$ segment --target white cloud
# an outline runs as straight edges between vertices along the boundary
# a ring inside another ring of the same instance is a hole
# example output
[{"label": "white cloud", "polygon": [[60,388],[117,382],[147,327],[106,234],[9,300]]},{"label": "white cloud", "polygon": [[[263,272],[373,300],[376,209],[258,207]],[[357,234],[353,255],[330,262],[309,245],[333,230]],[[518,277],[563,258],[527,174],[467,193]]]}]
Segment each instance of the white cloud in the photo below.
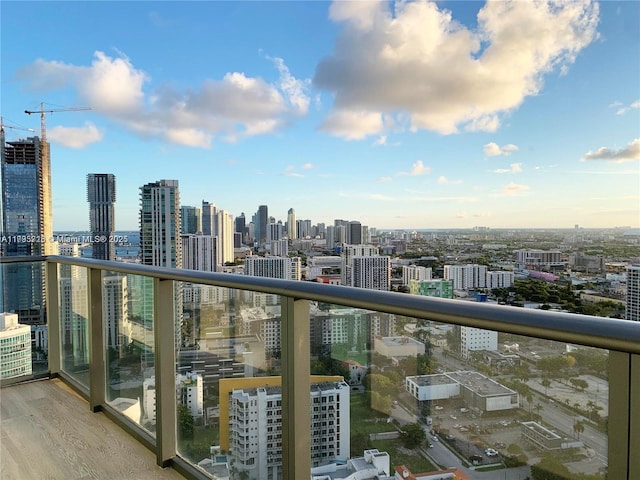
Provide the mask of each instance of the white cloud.
[{"label": "white cloud", "polygon": [[329,114],[319,128],[324,131],[344,138],[348,140],[357,140],[362,139],[370,135],[376,134],[382,131],[383,127],[382,117],[380,113],[342,109],[343,110],[335,110]]},{"label": "white cloud", "polygon": [[301,168],[304,169],[313,169],[314,167],[314,165],[310,163],[307,163],[303,164]]},{"label": "white cloud", "polygon": [[421,160],[417,160],[412,166],[411,171],[407,172],[408,171],[402,171],[397,173],[396,175],[401,176],[405,176],[409,175],[412,176],[416,176],[428,174],[431,172],[431,167],[425,166]]},{"label": "white cloud", "polygon": [[500,193],[496,194],[496,196],[514,196],[522,194],[530,190],[530,187],[526,185],[518,184],[511,182],[509,184],[505,185]]},{"label": "white cloud", "polygon": [[445,185],[448,184],[448,185],[461,184],[462,182],[462,180],[451,180],[444,176],[439,176],[439,177],[436,183]]},{"label": "white cloud", "polygon": [[47,140],[57,143],[69,148],[81,149],[92,143],[94,143],[102,140],[103,134],[92,122],[86,122],[84,127],[68,127],[58,126],[47,129]]},{"label": "white cloud", "polygon": [[631,103],[630,105],[626,106],[622,106],[623,104],[619,102],[615,102],[609,106],[613,107],[619,107],[616,112],[616,115],[623,115],[628,112],[635,109],[639,109],[640,107],[640,100]]},{"label": "white cloud", "polygon": [[150,92],[144,91],[151,79],[147,73],[135,67],[129,58],[122,54],[118,57],[111,57],[97,50],[90,66],[79,66],[40,59],[18,70],[16,79],[23,82],[29,90],[48,91],[70,87],[75,88],[80,103],[91,107],[92,111],[121,124],[140,135],[158,137],[174,143],[208,149],[216,135],[228,142],[234,142],[246,137],[273,133],[286,126],[290,119],[307,114],[310,100],[305,93],[311,81],[295,79],[281,58],[271,59],[279,73],[278,84],[271,84],[258,77],[251,77],[241,72],[229,72],[220,79],[207,79],[200,85],[180,90],[162,84]]},{"label": "white cloud", "polygon": [[603,160],[618,163],[640,160],[640,137],[631,141],[625,148],[614,150],[604,147],[600,148],[594,152],[590,151],[583,155],[582,159],[583,161],[592,160]]},{"label": "white cloud", "polygon": [[[318,88],[334,93],[333,111],[328,116],[333,119],[356,112],[365,112],[373,117],[384,114],[398,118],[407,116],[410,130],[426,129],[445,134],[455,133],[461,129],[495,131],[506,114],[519,107],[526,97],[538,94],[543,88],[544,76],[555,70],[565,71],[579,53],[597,37],[596,28],[599,16],[599,5],[586,0],[570,2],[537,2],[507,1],[487,2],[478,13],[477,28],[471,30],[453,19],[451,12],[440,8],[436,3],[418,0],[413,2],[398,1],[390,8],[387,2],[336,1],[330,7],[330,19],[342,24],[342,31],[336,41],[334,52],[319,63],[314,76],[314,83]],[[382,133],[381,128],[364,128],[355,122],[334,128],[332,122],[325,121],[322,128],[332,134],[351,139]]]},{"label": "white cloud", "polygon": [[513,144],[507,144],[501,147],[493,141],[483,146],[483,151],[484,155],[489,156],[507,156],[514,152],[520,150],[517,146]]},{"label": "white cloud", "polygon": [[392,181],[393,180],[392,177],[381,177],[377,179],[378,184],[379,183],[387,183]]},{"label": "white cloud", "polygon": [[503,174],[505,173],[509,173],[513,174],[522,172],[522,164],[520,163],[511,163],[509,169],[499,169],[493,170],[493,173]]},{"label": "white cloud", "polygon": [[376,146],[381,146],[386,144],[387,140],[387,136],[385,135],[381,135],[374,141],[373,145]]}]

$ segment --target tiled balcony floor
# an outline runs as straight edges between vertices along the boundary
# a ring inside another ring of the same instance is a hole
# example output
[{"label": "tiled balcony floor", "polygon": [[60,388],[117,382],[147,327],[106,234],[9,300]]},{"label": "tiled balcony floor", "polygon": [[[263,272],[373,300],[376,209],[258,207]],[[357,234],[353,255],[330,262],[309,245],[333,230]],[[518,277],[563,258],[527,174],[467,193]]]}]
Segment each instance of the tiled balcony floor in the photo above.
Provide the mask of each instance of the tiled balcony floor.
[{"label": "tiled balcony floor", "polygon": [[0,389],[0,480],[46,479],[67,480],[95,479],[122,480],[136,479],[171,480],[184,479],[173,469],[162,469],[156,465],[154,454],[106,417],[103,413],[91,413],[88,403],[59,379],[31,382]]}]

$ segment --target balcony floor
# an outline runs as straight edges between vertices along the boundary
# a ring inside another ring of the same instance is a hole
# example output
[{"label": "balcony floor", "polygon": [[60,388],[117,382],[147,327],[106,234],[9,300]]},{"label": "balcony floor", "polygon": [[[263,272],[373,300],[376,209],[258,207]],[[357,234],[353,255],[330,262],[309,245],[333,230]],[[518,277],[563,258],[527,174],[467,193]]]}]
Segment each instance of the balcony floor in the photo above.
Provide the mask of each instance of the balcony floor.
[{"label": "balcony floor", "polygon": [[59,379],[32,382],[7,387],[0,390],[0,480],[47,479],[71,480],[104,479],[116,480],[141,479],[176,480],[184,478],[171,468],[162,469],[156,465],[155,455],[109,419],[102,413],[91,413],[87,402]]}]

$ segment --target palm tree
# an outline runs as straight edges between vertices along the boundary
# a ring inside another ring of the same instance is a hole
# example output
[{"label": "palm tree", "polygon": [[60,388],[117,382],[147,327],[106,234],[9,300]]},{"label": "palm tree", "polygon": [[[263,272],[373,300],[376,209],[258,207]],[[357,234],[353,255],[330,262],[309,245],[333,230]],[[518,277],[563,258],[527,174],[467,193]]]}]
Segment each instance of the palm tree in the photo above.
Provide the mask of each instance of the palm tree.
[{"label": "palm tree", "polygon": [[574,423],[573,430],[577,436],[578,441],[580,437],[580,434],[584,432],[585,429],[584,424],[582,421],[578,421]]},{"label": "palm tree", "polygon": [[545,396],[548,396],[548,388],[551,384],[551,381],[547,378],[546,377],[541,380],[541,384],[545,389]]}]

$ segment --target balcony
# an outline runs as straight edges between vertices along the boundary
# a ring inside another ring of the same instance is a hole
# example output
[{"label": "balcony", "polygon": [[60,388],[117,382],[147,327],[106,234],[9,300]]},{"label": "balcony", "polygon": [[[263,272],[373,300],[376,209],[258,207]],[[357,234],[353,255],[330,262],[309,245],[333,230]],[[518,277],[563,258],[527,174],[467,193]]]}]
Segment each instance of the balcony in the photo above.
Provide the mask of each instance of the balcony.
[{"label": "balcony", "polygon": [[[230,432],[228,393],[236,389],[282,392],[282,478],[291,479],[309,478],[312,446],[310,389],[313,381],[311,360],[329,357],[342,360],[345,351],[369,364],[375,374],[365,393],[350,394],[350,422],[339,426],[348,447],[349,430],[377,434],[404,422],[426,421],[427,412],[435,446],[423,455],[436,466],[449,452],[466,470],[475,471],[469,458],[479,456],[489,469],[509,466],[507,460],[521,459],[521,473],[568,445],[573,457],[567,459],[567,479],[585,473],[629,480],[640,478],[640,336],[640,323],[619,320],[440,299],[319,284],[161,268],[50,255],[39,259],[46,273],[48,351],[40,355],[32,376],[3,381],[0,455],[3,478],[83,478],[216,478],[199,464],[203,457],[200,446],[222,445],[239,432]],[[438,361],[438,372],[426,376],[406,358],[416,358],[416,354],[379,354],[393,348],[415,348],[415,344],[381,345],[375,354],[364,346],[369,340],[355,336],[347,348],[328,348],[312,355],[312,328],[329,325],[338,316],[360,326],[369,311],[424,324],[433,340],[429,356]],[[499,332],[502,338],[524,346],[518,356],[528,370],[508,364],[506,356],[493,364],[472,352],[454,354],[437,344],[438,331],[450,331],[455,325]],[[275,353],[259,336],[257,313],[251,306],[253,295],[277,295],[279,306],[281,350]],[[197,371],[199,364],[202,378],[216,378],[216,384],[203,386],[205,413],[202,418],[190,416],[176,395],[176,378],[181,371]],[[205,288],[212,301],[188,312],[176,329],[177,291],[196,286]],[[218,377],[206,369],[221,361],[201,361],[200,355],[233,360],[239,370]],[[553,375],[553,364],[539,359],[569,358],[585,364],[564,366]],[[584,357],[606,360],[599,376],[590,371]],[[35,258],[0,258],[0,266],[33,262]],[[400,370],[406,385],[390,387],[383,378],[391,378]],[[481,455],[487,447],[497,447],[499,460]],[[525,440],[540,431],[548,433],[532,442]],[[111,306],[129,304],[126,315]],[[190,424],[191,437],[186,438],[184,423]],[[246,321],[241,335],[233,328]],[[392,457],[392,465],[404,463]]]}]

